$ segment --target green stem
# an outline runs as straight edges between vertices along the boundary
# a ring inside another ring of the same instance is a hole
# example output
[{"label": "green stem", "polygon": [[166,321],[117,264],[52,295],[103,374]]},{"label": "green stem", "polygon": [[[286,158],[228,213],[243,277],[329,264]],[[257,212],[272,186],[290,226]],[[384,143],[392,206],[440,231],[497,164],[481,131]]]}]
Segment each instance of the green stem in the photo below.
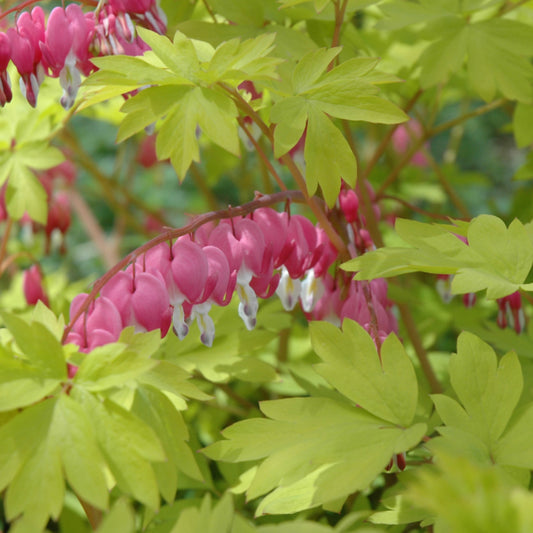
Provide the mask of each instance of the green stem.
[{"label": "green stem", "polygon": [[441,124],[425,132],[409,149],[404,156],[389,174],[377,192],[376,196],[378,200],[383,197],[387,188],[396,181],[401,171],[411,160],[414,154],[419,151],[427,140],[471,118],[477,117],[489,112],[502,106],[507,101],[504,99],[499,99],[492,102],[454,119]]},{"label": "green stem", "polygon": [[203,0],[203,2],[204,6],[215,24],[218,24],[215,13],[214,12],[207,1],[208,0]]},{"label": "green stem", "polygon": [[279,340],[277,352],[277,357],[278,363],[285,363],[288,358],[288,352],[289,342],[291,334],[291,328],[285,328],[279,332]]},{"label": "green stem", "polygon": [[500,107],[504,105],[507,101],[506,99],[502,98],[479,107],[472,111],[449,121],[443,123],[429,130],[426,134],[424,141],[454,127],[455,126],[462,123],[471,118],[475,118]]},{"label": "green stem", "polygon": [[[113,207],[115,213],[120,214],[128,223],[133,228],[142,234],[146,234],[145,228],[131,212],[131,206],[135,206],[146,214],[164,225],[167,223],[160,213],[149,208],[129,191],[127,187],[122,186],[117,180],[112,180],[102,172],[98,166],[82,148],[74,137],[64,129],[60,136],[62,140],[72,151],[77,161],[98,183],[101,187],[109,204]],[[120,192],[124,197],[123,201],[119,201],[116,197],[115,192]]]},{"label": "green stem", "polygon": [[[414,320],[410,311],[407,305],[403,303],[397,303],[400,314],[424,374],[433,392],[441,392],[442,388],[430,364]],[[377,247],[383,247],[383,239],[372,207],[367,189],[364,184],[358,188],[363,199],[363,208],[367,224],[367,228],[373,240]],[[368,296],[367,302],[372,300]],[[372,307],[368,309],[372,312]]]},{"label": "green stem", "polygon": [[245,133],[256,150],[263,164],[277,183],[281,190],[287,190],[286,186],[264,152],[262,148],[251,133],[247,127],[243,119],[239,116],[238,122],[242,129]]},{"label": "green stem", "polygon": [[214,383],[214,385],[225,393],[228,397],[232,399],[243,408],[248,412],[252,410],[256,409],[256,406],[246,398],[240,395],[232,389],[230,385],[225,383]]},{"label": "green stem", "polygon": [[414,348],[422,370],[430,386],[431,391],[435,394],[444,392],[437,378],[429,361],[426,350],[425,350],[413,317],[410,310],[406,304],[402,303],[397,303],[403,323],[407,331],[409,337]]},{"label": "green stem", "polygon": [[449,216],[430,212],[410,203],[403,199],[396,196],[390,195],[384,195],[380,198],[391,200],[396,202],[402,205],[408,209],[412,211],[420,214],[426,217],[431,218],[437,220],[441,220],[449,222]]},{"label": "green stem", "polygon": [[440,166],[426,148],[423,144],[420,149],[422,153],[428,161],[432,169],[435,173],[444,190],[457,210],[463,218],[468,219],[472,218],[466,205],[450,184]]},{"label": "green stem", "polygon": [[[388,146],[391,139],[394,133],[400,124],[394,124],[388,131],[378,146],[370,160],[367,164],[362,174],[362,179],[367,179],[375,166],[385,151]],[[416,102],[422,94],[422,90],[418,90],[415,94],[409,101],[405,107],[403,111],[407,114],[412,109]]]},{"label": "green stem", "polygon": [[[460,197],[453,188],[439,165],[423,143],[420,147],[420,151],[424,156],[435,173],[444,190],[448,196],[450,200],[462,217],[469,219],[471,218],[468,209]],[[416,142],[417,140],[416,136],[407,123],[406,128],[407,132],[412,142]]]},{"label": "green stem", "polygon": [[98,221],[81,195],[73,189],[68,191],[69,200],[72,207],[78,217],[81,221],[86,232],[100,253],[106,268],[111,268],[120,258],[117,248],[113,244],[111,240],[107,238]]}]

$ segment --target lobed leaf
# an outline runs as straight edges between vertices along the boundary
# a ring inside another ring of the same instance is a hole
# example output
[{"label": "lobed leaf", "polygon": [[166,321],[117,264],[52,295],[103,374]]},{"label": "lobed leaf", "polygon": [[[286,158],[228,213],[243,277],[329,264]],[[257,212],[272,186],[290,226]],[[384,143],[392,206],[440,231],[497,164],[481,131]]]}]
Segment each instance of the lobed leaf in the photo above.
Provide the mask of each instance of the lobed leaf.
[{"label": "lobed leaf", "polygon": [[368,334],[359,324],[351,320],[344,320],[342,331],[328,322],[313,322],[310,326],[311,341],[315,351],[324,362],[316,366],[316,371],[342,394],[374,415],[394,424],[408,426],[413,422],[418,396],[417,380],[411,363],[402,345],[393,333],[384,341],[379,357],[373,339]]},{"label": "lobed leaf", "polygon": [[322,111],[309,106],[308,111],[307,131],[304,154],[306,163],[306,180],[308,192],[313,195],[320,184],[326,202],[330,207],[335,203],[341,186],[341,178],[351,186],[355,186],[357,171],[357,165],[355,157],[348,143],[342,134]]},{"label": "lobed leaf", "polygon": [[433,452],[451,454],[464,457],[475,464],[497,467],[501,471],[518,479],[529,480],[529,471],[533,466],[533,455],[526,443],[532,436],[531,424],[533,411],[530,403],[515,413],[523,388],[522,371],[516,355],[512,353],[505,355],[498,364],[495,353],[490,346],[471,333],[464,332],[459,336],[457,353],[450,360],[450,381],[460,402],[444,395],[433,395],[432,399],[439,415],[445,426],[437,428],[441,436],[432,440],[428,445]]},{"label": "lobed leaf", "polygon": [[44,225],[46,224],[48,211],[47,194],[43,186],[30,169],[17,159],[13,162],[12,166],[6,192],[6,205],[9,216],[15,220],[19,220],[27,213],[34,221]]},{"label": "lobed leaf", "polygon": [[462,294],[486,289],[488,299],[501,298],[520,289],[531,291],[533,286],[525,282],[533,264],[533,245],[525,227],[520,221],[514,220],[507,229],[503,222],[495,216],[481,214],[470,222],[467,229],[468,245],[462,242],[458,237],[462,230],[454,226],[438,225],[402,220],[397,220],[396,229],[402,239],[413,246],[413,248],[385,248],[365,254],[342,265],[344,269],[358,272],[355,279],[373,279],[379,277],[387,277],[415,271],[432,273],[453,274],[452,289],[453,294]]},{"label": "lobed leaf", "polygon": [[490,346],[474,335],[464,331],[458,338],[457,353],[451,356],[450,363],[450,382],[469,416],[472,429],[479,424],[481,432],[480,437],[490,445],[498,439],[505,429],[522,393],[523,383],[521,368],[516,354],[510,353],[503,357],[498,366],[496,355]]},{"label": "lobed leaf", "polygon": [[517,146],[521,148],[525,147],[532,143],[533,143],[533,105],[529,104],[517,103],[513,116],[513,130]]},{"label": "lobed leaf", "polygon": [[159,507],[159,491],[154,471],[150,463],[165,460],[165,455],[160,442],[152,429],[137,417],[110,401],[100,402],[89,393],[78,387],[72,390],[73,398],[80,403],[89,417],[95,429],[99,446],[104,457],[120,489],[156,511]]},{"label": "lobed leaf", "polygon": [[135,533],[135,515],[133,510],[124,498],[120,498],[113,506],[110,512],[105,516],[97,530],[97,533]]},{"label": "lobed leaf", "polygon": [[311,325],[311,335],[313,346],[324,363],[317,366],[317,370],[340,392],[327,397],[295,398],[262,402],[260,407],[267,419],[251,419],[238,422],[223,431],[224,440],[207,447],[204,451],[210,458],[233,462],[262,460],[256,470],[249,473],[253,478],[247,489],[247,497],[251,499],[266,494],[255,513],[292,513],[320,505],[332,506],[356,490],[363,490],[383,469],[394,454],[405,452],[417,444],[426,430],[426,424],[414,422],[418,388],[413,368],[398,340],[392,335],[383,344],[380,360],[371,337],[355,322],[346,319],[342,333],[331,324],[318,322]]},{"label": "lobed leaf", "polygon": [[418,424],[406,430],[390,424],[367,413],[363,410],[328,398],[295,398],[261,403],[261,409],[270,420],[246,420],[229,427],[222,434],[229,440],[218,442],[208,447],[205,452],[209,457],[221,460],[240,461],[266,457],[259,467],[247,492],[248,499],[273,491],[261,503],[257,513],[282,513],[295,512],[346,497],[349,493],[365,488],[386,465],[394,453],[399,453],[416,445],[425,431],[425,424]]}]

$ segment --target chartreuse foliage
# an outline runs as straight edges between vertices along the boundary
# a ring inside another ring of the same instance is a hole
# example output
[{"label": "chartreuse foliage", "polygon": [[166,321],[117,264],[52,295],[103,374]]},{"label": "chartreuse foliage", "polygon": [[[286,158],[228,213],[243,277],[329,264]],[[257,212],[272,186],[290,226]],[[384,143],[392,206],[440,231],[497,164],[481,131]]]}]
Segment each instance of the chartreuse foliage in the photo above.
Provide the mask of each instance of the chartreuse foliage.
[{"label": "chartreuse foliage", "polygon": [[230,494],[226,493],[217,501],[213,502],[210,494],[206,494],[202,500],[194,499],[185,499],[161,510],[159,514],[146,528],[147,533],[349,533],[380,533],[381,529],[363,523],[368,516],[368,512],[355,512],[348,514],[333,527],[326,524],[302,519],[290,520],[276,524],[256,526],[249,520],[243,517],[235,507]]},{"label": "chartreuse foliage", "polygon": [[436,523],[437,531],[470,532],[529,531],[532,522],[531,495],[523,489],[529,485],[530,471],[533,467],[533,453],[529,444],[533,438],[533,403],[518,406],[523,390],[523,376],[518,357],[511,352],[498,359],[491,347],[472,334],[465,332],[459,336],[456,353],[451,356],[449,366],[450,379],[454,394],[432,394],[432,399],[443,425],[436,428],[439,434],[426,445],[434,456],[436,467],[424,467],[415,473],[411,472],[402,478],[407,490],[390,501],[389,509],[373,514],[372,521],[378,523],[407,523],[423,519],[428,523]]},{"label": "chartreuse foliage", "polygon": [[379,23],[379,29],[394,30],[416,24],[424,38],[430,41],[419,59],[420,68],[420,82],[423,89],[447,82],[454,73],[461,72],[466,58],[468,80],[474,91],[486,101],[491,101],[498,93],[511,100],[531,103],[533,96],[533,67],[530,62],[533,55],[533,43],[531,39],[531,26],[517,20],[495,17],[496,12],[492,5],[503,3],[478,0],[464,2],[457,0],[421,0],[414,2],[403,0],[394,0],[379,6],[386,18]]},{"label": "chartreuse foliage", "polygon": [[177,31],[172,42],[167,38],[145,30],[140,33],[153,50],[140,57],[121,56],[98,58],[95,62],[101,70],[87,80],[86,84],[91,88],[88,105],[130,91],[148,86],[124,104],[122,109],[127,115],[119,128],[118,140],[124,140],[164,117],[161,123],[156,148],[159,159],[169,158],[179,177],[183,179],[192,161],[199,161],[198,127],[213,142],[237,156],[240,152],[236,118],[238,113],[234,101],[222,85],[236,86],[245,79],[262,79],[275,77],[275,66],[281,61],[267,55],[271,52],[275,34],[267,34],[242,42],[236,39],[225,42],[215,49],[208,43],[189,39]]},{"label": "chartreuse foliage", "polygon": [[391,124],[405,121],[408,117],[396,106],[378,95],[376,85],[400,80],[374,70],[378,60],[374,58],[353,58],[328,71],[340,52],[340,48],[316,49],[306,54],[293,67],[291,80],[277,81],[277,67],[284,59],[269,56],[276,43],[276,35],[273,31],[242,42],[237,39],[226,41],[215,48],[208,42],[190,39],[178,31],[173,41],[145,30],[140,34],[152,49],[141,57],[118,56],[94,59],[100,70],[85,81],[88,88],[86,105],[91,105],[113,96],[143,88],[120,108],[126,115],[119,128],[118,141],[123,140],[161,120],[156,146],[158,159],[169,159],[182,180],[192,162],[200,159],[198,129],[217,145],[236,155],[240,153],[237,116],[238,112],[233,92],[240,83],[247,80],[259,83],[267,81],[275,102],[270,111],[270,121],[277,126],[274,131],[274,156],[281,157],[295,146],[306,130],[305,156],[307,189],[313,195],[320,184],[327,203],[333,205],[340,190],[341,178],[354,187],[357,173],[355,157],[347,141],[332,119]]},{"label": "chartreuse foliage", "polygon": [[[528,291],[533,290],[533,284],[525,283],[533,263],[533,240],[530,226],[525,226],[518,220],[514,220],[507,228],[501,219],[491,215],[480,215],[467,224],[448,225],[430,224],[407,220],[398,219],[395,226],[398,236],[411,247],[386,247],[368,253],[344,263],[343,269],[357,272],[356,279],[373,279],[379,277],[389,277],[411,272],[422,272],[446,274],[453,274],[452,293],[457,294],[487,290],[487,297],[491,299],[501,298],[520,289]],[[459,235],[467,238],[468,245],[460,239]]]},{"label": "chartreuse foliage", "polygon": [[284,98],[277,100],[270,112],[271,121],[277,126],[274,132],[274,156],[280,157],[291,149],[298,141],[307,127],[305,150],[307,188],[310,194],[315,194],[319,183],[327,203],[332,206],[338,196],[342,177],[351,187],[355,185],[357,170],[355,157],[346,140],[330,117],[346,120],[391,124],[407,120],[407,116],[393,104],[378,96],[375,84],[397,81],[394,77],[382,75],[374,70],[379,60],[374,58],[353,58],[330,70],[326,70],[339,54],[341,48],[317,49],[308,53],[298,62],[292,72],[289,92],[283,94]]},{"label": "chartreuse foliage", "polygon": [[[31,219],[42,224],[46,224],[47,216],[47,193],[32,170],[44,170],[60,164],[64,159],[62,152],[58,149],[50,145],[50,139],[56,128],[53,111],[47,108],[43,101],[42,113],[38,113],[28,108],[21,95],[14,91],[14,101],[0,114],[0,186],[7,182],[6,197],[7,212],[12,219],[20,220],[26,212]],[[53,104],[52,109],[57,106]]]},{"label": "chartreuse foliage", "polygon": [[257,507],[256,515],[292,513],[320,505],[337,506],[352,492],[366,488],[383,470],[393,455],[407,451],[419,443],[426,430],[426,424],[415,420],[418,395],[418,386],[413,368],[401,344],[393,334],[382,345],[380,360],[373,341],[361,326],[351,320],[345,320],[342,331],[329,323],[312,323],[311,338],[314,349],[323,362],[315,368],[337,392],[326,397],[293,398],[262,402],[261,409],[267,418],[243,420],[223,431],[225,439],[208,447],[204,452],[213,459],[233,462],[263,460],[255,472],[246,492],[249,499],[267,494]]},{"label": "chartreuse foliage", "polygon": [[443,435],[433,441],[432,446],[468,456],[472,459],[483,464],[493,464],[511,468],[510,473],[515,469],[524,469],[522,473],[514,473],[519,477],[529,479],[529,470],[533,468],[533,451],[523,444],[533,437],[531,426],[533,404],[526,407],[514,416],[512,423],[509,423],[523,391],[523,379],[520,364],[516,355],[512,352],[502,357],[499,363],[491,347],[472,334],[465,332],[459,336],[457,351],[450,359],[450,381],[459,402],[446,395],[437,395],[431,396],[438,414],[445,425],[437,430]]},{"label": "chartreuse foliage", "polygon": [[[180,474],[201,481],[202,475],[187,443],[188,431],[177,408],[184,408],[184,397],[207,398],[204,394],[187,382],[188,373],[170,363],[157,361],[154,357],[160,343],[159,332],[137,335],[127,329],[118,342],[95,350],[88,356],[79,353],[72,345],[62,346],[60,341],[63,328],[62,322],[40,304],[30,319],[2,312],[2,320],[8,329],[1,330],[2,344],[0,352],[0,409],[3,423],[0,427],[0,490],[5,490],[5,512],[8,520],[15,520],[14,531],[41,531],[50,517],[58,519],[63,506],[66,482],[81,499],[97,509],[106,510],[109,506],[109,491],[114,485],[155,511],[160,507],[160,495],[173,502]],[[70,379],[67,375],[67,361],[80,366],[76,376]]]},{"label": "chartreuse foliage", "polygon": [[430,513],[435,519],[435,531],[446,533],[510,533],[531,531],[533,527],[533,495],[522,487],[514,485],[500,471],[489,466],[483,466],[464,458],[439,452],[435,457],[436,468],[422,468],[415,482],[411,483],[406,495],[409,501]]}]

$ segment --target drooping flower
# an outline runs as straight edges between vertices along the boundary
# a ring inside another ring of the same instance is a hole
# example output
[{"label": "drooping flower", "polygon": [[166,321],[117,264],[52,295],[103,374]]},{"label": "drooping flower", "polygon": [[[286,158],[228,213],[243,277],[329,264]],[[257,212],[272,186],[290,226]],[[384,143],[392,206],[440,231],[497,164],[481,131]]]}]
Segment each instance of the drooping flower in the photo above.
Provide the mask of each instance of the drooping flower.
[{"label": "drooping flower", "polygon": [[65,109],[69,109],[74,103],[78,90],[81,84],[81,72],[87,71],[88,53],[88,47],[94,32],[94,27],[77,4],[71,4],[65,9],[58,7],[53,9],[47,22],[44,43],[40,43],[43,56],[43,63],[51,77],[59,77],[61,86],[64,92],[60,102]]},{"label": "drooping flower", "polygon": [[[80,316],[73,325],[66,339],[66,343],[73,343],[78,345],[81,351],[88,352],[97,347],[117,341],[124,326],[120,314],[113,301],[107,298],[101,296],[94,301],[90,303],[88,311]],[[74,317],[85,302],[88,296],[87,294],[80,294],[73,299],[70,308],[70,316]]]},{"label": "drooping flower", "polygon": [[258,225],[250,219],[240,219],[230,222],[222,222],[209,234],[209,243],[221,249],[227,257],[231,272],[236,272],[236,291],[240,300],[239,309],[239,315],[249,330],[255,327],[258,308],[258,302],[256,293],[250,285],[253,277],[271,276],[272,272],[269,268],[268,261],[265,265],[265,244],[264,237]]},{"label": "drooping flower", "polygon": [[101,295],[114,303],[121,317],[124,326],[134,326],[137,331],[142,332],[159,329],[164,337],[170,327],[172,311],[169,300],[168,293],[162,276],[147,272],[136,273],[134,277],[131,270],[117,273],[102,289]]},{"label": "drooping flower", "polygon": [[8,65],[11,59],[11,45],[8,36],[4,33],[0,31],[0,106],[3,106],[12,100],[11,82],[7,70]]},{"label": "drooping flower", "polygon": [[21,77],[20,82],[20,87],[23,94],[32,107],[36,106],[40,85],[44,78],[44,69],[41,63],[42,53],[39,44],[45,41],[45,31],[44,12],[39,5],[32,10],[31,14],[27,12],[23,12],[16,21],[16,28],[9,28],[7,32],[11,48],[11,58],[17,69]]},{"label": "drooping flower", "polygon": [[29,305],[36,305],[38,301],[42,301],[47,306],[49,305],[49,301],[43,286],[42,274],[39,266],[35,264],[23,273],[23,290],[26,301]]},{"label": "drooping flower", "polygon": [[287,232],[287,239],[283,248],[278,258],[278,262],[282,262],[281,269],[281,278],[276,291],[282,303],[283,307],[287,310],[292,310],[300,299],[301,284],[300,280],[315,263],[319,259],[320,253],[317,249],[317,231],[314,225],[307,219],[300,215],[293,215],[290,219]]},{"label": "drooping flower", "polygon": [[522,333],[526,327],[526,318],[522,306],[521,296],[519,291],[518,291],[497,300],[499,310],[497,318],[497,323],[499,327],[504,328],[508,326],[513,329],[518,334]]}]

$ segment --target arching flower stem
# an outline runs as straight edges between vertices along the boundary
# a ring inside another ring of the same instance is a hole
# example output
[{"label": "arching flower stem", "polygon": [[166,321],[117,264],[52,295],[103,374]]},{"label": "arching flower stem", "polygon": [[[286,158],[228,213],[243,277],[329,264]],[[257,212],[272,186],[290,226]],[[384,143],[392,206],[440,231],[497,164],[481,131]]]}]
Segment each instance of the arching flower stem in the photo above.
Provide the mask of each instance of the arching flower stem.
[{"label": "arching flower stem", "polygon": [[295,202],[304,202],[304,198],[301,192],[292,190],[259,196],[254,200],[243,205],[222,210],[215,211],[196,216],[189,224],[180,228],[170,228],[130,253],[117,263],[98,280],[94,284],[90,293],[66,327],[63,336],[63,341],[66,339],[74,324],[89,308],[90,304],[94,301],[105,284],[116,274],[154,247],[164,242],[171,241],[181,236],[194,232],[204,224],[224,219],[247,215],[260,208],[269,206],[289,200]]},{"label": "arching flower stem", "polygon": [[[25,0],[25,1],[8,10],[4,12],[0,13],[0,20],[1,20],[10,14],[18,12],[28,7],[43,0]],[[95,0],[78,0],[83,4],[93,6],[97,6],[98,2]]]}]

